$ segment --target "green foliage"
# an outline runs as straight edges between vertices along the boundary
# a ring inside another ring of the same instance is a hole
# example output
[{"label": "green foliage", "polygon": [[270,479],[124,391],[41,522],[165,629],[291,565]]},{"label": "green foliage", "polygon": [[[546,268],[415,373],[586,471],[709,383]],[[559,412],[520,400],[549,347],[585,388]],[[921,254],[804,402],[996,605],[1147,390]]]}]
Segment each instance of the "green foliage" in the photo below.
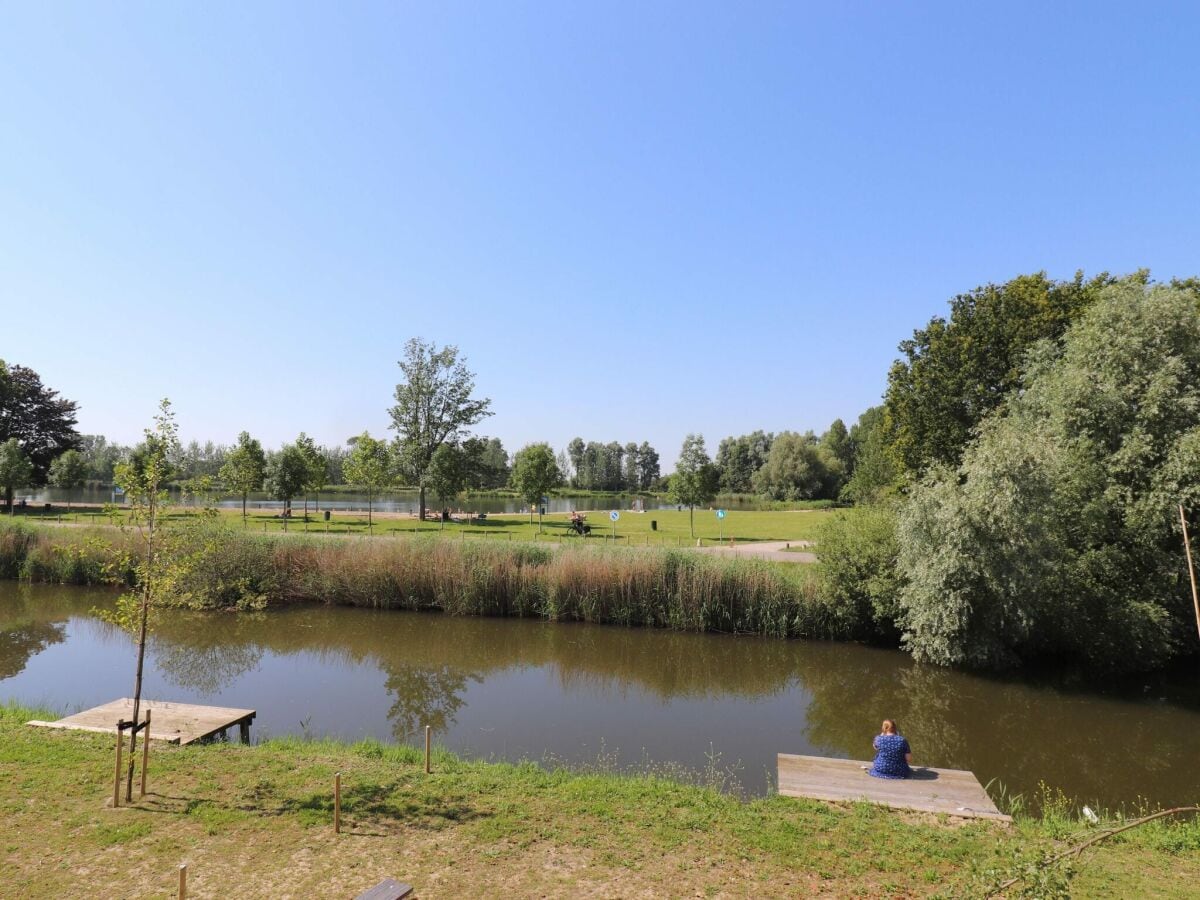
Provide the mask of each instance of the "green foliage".
[{"label": "green foliage", "polygon": [[896,509],[889,504],[861,505],[839,512],[821,527],[818,537],[819,555],[818,568],[822,597],[839,620],[838,630],[863,639],[883,639],[893,642],[899,637],[896,625],[899,614],[898,599],[902,583],[897,574]]},{"label": "green foliage", "polygon": [[755,492],[753,481],[755,475],[766,463],[774,435],[765,433],[760,430],[747,435],[725,438],[719,444],[715,462],[720,472],[720,487],[723,492],[734,494],[749,494]]},{"label": "green foliage", "polygon": [[719,472],[706,453],[703,435],[689,434],[684,440],[676,466],[670,480],[669,496],[673,502],[689,507],[691,533],[694,538],[694,506],[707,503],[714,499],[719,488]]},{"label": "green foliage", "polygon": [[[0,358],[0,445],[14,438],[32,466],[25,483],[35,485],[43,484],[53,460],[67,450],[79,448],[81,438],[75,430],[77,403],[59,397],[58,392],[47,388],[34,370],[18,365],[9,365]],[[11,502],[11,490],[7,490],[5,500]],[[8,485],[0,479],[0,485]]]},{"label": "green foliage", "polygon": [[289,507],[292,499],[304,492],[307,481],[310,476],[309,458],[303,450],[294,444],[288,444],[283,447],[267,465],[265,486],[272,497],[285,502]]},{"label": "green foliage", "polygon": [[1058,344],[1044,341],[1030,354],[1022,392],[1009,399],[1004,414],[987,418],[958,468],[936,467],[915,487],[900,516],[898,567],[905,584],[900,595],[905,644],[917,658],[944,664],[1003,667],[1039,655],[1073,656],[1094,670],[1120,671],[1156,668],[1178,652],[1193,625],[1175,504],[1200,507],[1200,314],[1191,293],[1171,287],[1146,288],[1137,277],[1107,288]]},{"label": "green foliage", "polygon": [[259,490],[262,486],[266,475],[266,461],[263,449],[259,441],[251,437],[248,432],[243,431],[239,434],[237,446],[226,455],[226,460],[220,471],[219,476],[228,489],[242,495],[243,507],[243,519],[246,515],[246,502],[248,493]]},{"label": "green foliage", "polygon": [[369,432],[365,431],[355,440],[353,448],[343,464],[343,473],[347,482],[364,488],[368,494],[368,521],[373,527],[372,514],[373,500],[378,491],[393,481],[393,460],[386,443],[370,436]]},{"label": "green foliage", "polygon": [[64,452],[53,461],[50,468],[49,477],[50,483],[67,492],[73,491],[83,486],[87,477],[87,463],[84,457],[79,451],[72,449]]},{"label": "green foliage", "polygon": [[426,483],[443,506],[464,489],[466,479],[466,461],[462,452],[455,445],[443,444],[434,452],[426,477]]},{"label": "green foliage", "polygon": [[11,509],[13,502],[13,494],[16,489],[30,484],[34,475],[34,469],[32,461],[22,448],[17,438],[13,437],[0,444],[0,485],[4,490],[7,503]]},{"label": "green foliage", "polygon": [[465,430],[490,415],[490,400],[473,398],[474,376],[459,358],[458,347],[448,345],[440,348],[417,337],[405,343],[404,358],[398,362],[406,380],[395,387],[396,404],[389,411],[397,437],[398,470],[419,487],[421,514],[424,518],[426,472],[438,447],[447,442],[456,442],[465,436]]},{"label": "green foliage", "polygon": [[811,433],[803,435],[792,432],[784,432],[774,437],[766,462],[754,475],[753,484],[758,493],[770,500],[804,500],[822,497],[836,496],[843,472],[842,463],[827,444],[818,441]]},{"label": "green foliage", "polygon": [[853,463],[851,474],[840,495],[843,500],[856,503],[871,502],[887,495],[895,485],[897,478],[897,471],[893,455],[890,451],[885,409],[882,405],[866,410],[849,432]]},{"label": "green foliage", "polygon": [[[886,404],[895,457],[910,475],[917,476],[936,464],[956,466],[977,425],[1020,384],[1026,351],[1040,340],[1058,340],[1114,280],[1106,272],[1086,282],[1079,272],[1072,281],[1055,282],[1042,273],[1020,276],[1000,285],[989,284],[951,299],[949,321],[938,316],[899,346],[905,358],[895,363],[889,373]],[[1143,272],[1133,277],[1144,284],[1148,276]]]},{"label": "green foliage", "polygon": [[[540,510],[540,499],[561,482],[561,475],[552,448],[546,443],[534,443],[523,448],[514,457],[510,479],[513,487],[525,501],[529,503],[532,517],[532,510],[536,507]],[[539,511],[539,527],[541,520]]]}]

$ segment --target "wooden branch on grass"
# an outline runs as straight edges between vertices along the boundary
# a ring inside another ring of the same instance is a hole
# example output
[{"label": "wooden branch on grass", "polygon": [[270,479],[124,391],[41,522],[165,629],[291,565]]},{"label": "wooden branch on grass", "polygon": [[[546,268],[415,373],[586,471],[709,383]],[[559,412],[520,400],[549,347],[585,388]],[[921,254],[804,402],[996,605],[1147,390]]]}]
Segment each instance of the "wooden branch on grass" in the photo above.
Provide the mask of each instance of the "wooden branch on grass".
[{"label": "wooden branch on grass", "polygon": [[[1077,856],[1093,845],[1119,834],[1160,818],[1188,813],[1200,813],[1200,806],[1185,806],[1160,811],[1113,829],[1108,829],[1046,860],[1040,868],[1046,868],[1072,856]],[[1025,876],[1017,876],[1001,884],[988,893],[988,897],[996,896],[1022,880]]]}]

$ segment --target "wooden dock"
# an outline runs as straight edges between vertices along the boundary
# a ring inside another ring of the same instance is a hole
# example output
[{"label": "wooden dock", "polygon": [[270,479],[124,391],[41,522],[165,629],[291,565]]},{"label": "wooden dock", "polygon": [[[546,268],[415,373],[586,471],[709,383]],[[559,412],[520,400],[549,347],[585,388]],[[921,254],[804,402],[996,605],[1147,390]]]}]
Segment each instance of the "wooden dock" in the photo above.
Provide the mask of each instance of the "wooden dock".
[{"label": "wooden dock", "polygon": [[[144,720],[144,710],[152,709],[151,739],[184,745],[220,734],[226,734],[231,727],[238,726],[241,743],[249,743],[249,726],[257,714],[255,710],[214,707],[143,699],[140,709]],[[32,721],[27,724],[43,727],[60,728],[116,734],[118,721],[132,720],[133,704],[132,698],[123,698],[52,722]]]},{"label": "wooden dock", "polygon": [[974,775],[968,771],[914,767],[912,778],[895,780],[875,778],[867,774],[868,762],[786,754],[778,754],[778,790],[781,795],[842,802],[864,801],[895,808],[921,811],[965,818],[979,818],[1010,822],[1012,818],[1000,812]]}]

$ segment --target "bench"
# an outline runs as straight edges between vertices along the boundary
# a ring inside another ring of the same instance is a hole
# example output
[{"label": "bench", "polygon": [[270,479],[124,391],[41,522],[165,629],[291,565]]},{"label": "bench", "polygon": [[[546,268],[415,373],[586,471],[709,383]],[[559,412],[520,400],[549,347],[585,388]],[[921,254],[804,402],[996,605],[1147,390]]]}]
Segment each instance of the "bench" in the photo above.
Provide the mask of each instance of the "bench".
[{"label": "bench", "polygon": [[356,900],[400,900],[411,895],[414,889],[410,884],[403,883],[391,878],[388,878],[357,896]]}]

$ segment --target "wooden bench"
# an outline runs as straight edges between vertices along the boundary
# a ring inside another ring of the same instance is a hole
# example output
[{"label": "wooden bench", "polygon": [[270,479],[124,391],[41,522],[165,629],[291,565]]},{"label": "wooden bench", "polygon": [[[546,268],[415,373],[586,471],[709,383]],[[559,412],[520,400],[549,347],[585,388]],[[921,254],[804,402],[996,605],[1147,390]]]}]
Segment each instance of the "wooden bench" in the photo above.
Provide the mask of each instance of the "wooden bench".
[{"label": "wooden bench", "polygon": [[391,878],[388,878],[357,896],[356,900],[400,900],[411,895],[414,889],[410,884],[403,883]]}]

